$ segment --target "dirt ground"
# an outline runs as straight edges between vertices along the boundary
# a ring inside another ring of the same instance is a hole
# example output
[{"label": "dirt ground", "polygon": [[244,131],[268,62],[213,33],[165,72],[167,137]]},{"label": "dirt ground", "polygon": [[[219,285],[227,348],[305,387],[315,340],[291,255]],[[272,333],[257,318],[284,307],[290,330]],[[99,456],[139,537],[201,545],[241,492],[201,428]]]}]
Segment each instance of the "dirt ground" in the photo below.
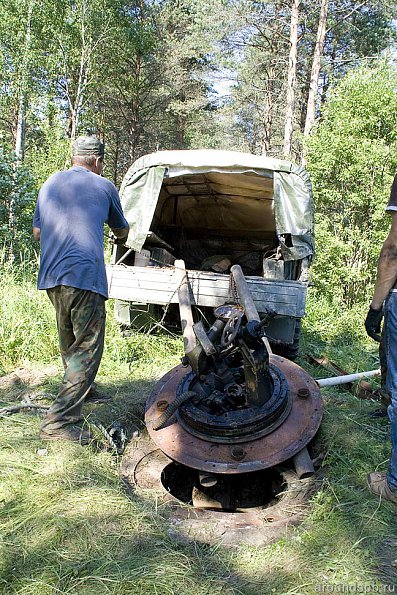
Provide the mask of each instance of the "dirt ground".
[{"label": "dirt ground", "polygon": [[[143,382],[139,388],[137,383],[124,382],[118,386],[111,383],[100,382],[94,384],[95,392],[85,403],[83,411],[84,416],[90,420],[99,422],[107,427],[117,420],[127,431],[138,426],[143,427],[144,403],[151,386],[150,382]],[[0,378],[0,413],[7,414],[4,408],[17,407],[22,404],[24,408],[29,402],[39,406],[44,405],[43,409],[26,409],[26,415],[44,415],[46,409],[55,398],[61,379],[61,370],[55,364],[38,368],[20,367],[14,371]],[[16,408],[12,413],[17,412]]]},{"label": "dirt ground", "polygon": [[3,397],[6,393],[14,397],[22,396],[26,393],[39,386],[42,385],[45,380],[56,376],[59,372],[57,366],[53,365],[49,366],[46,366],[40,369],[32,369],[25,367],[18,368],[11,373],[0,378],[0,392]]}]

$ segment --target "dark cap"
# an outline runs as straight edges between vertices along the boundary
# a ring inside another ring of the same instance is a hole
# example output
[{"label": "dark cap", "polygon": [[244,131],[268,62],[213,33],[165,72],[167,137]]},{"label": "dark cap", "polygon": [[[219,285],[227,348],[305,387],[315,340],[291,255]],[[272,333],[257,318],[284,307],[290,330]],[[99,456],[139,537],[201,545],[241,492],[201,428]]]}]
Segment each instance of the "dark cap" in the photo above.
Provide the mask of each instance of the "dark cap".
[{"label": "dark cap", "polygon": [[104,144],[95,136],[80,136],[73,142],[72,149],[72,156],[89,156],[93,155],[100,156],[104,156]]}]

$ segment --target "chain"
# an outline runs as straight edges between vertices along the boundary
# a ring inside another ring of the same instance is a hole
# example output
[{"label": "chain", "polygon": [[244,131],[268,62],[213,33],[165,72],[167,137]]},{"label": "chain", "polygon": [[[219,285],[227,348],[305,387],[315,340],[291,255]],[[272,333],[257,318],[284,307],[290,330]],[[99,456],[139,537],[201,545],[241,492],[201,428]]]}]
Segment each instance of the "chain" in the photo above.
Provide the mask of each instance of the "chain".
[{"label": "chain", "polygon": [[229,281],[228,298],[228,302],[231,303],[237,304],[239,303],[239,299],[237,289],[237,287],[232,273],[230,273]]}]

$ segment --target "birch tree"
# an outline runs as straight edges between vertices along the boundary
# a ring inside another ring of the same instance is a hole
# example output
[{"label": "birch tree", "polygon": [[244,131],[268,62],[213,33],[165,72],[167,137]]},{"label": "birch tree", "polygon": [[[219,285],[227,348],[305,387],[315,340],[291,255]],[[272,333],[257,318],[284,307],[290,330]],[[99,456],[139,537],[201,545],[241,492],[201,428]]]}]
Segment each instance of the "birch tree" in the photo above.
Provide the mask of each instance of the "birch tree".
[{"label": "birch tree", "polygon": [[295,112],[296,81],[297,73],[298,41],[299,10],[300,4],[300,0],[292,0],[291,7],[290,42],[290,49],[288,69],[288,75],[286,101],[286,108],[284,134],[284,139],[283,154],[287,159],[291,156],[292,139],[294,126]]},{"label": "birch tree", "polygon": [[68,115],[66,129],[67,134],[73,141],[80,130],[82,113],[93,97],[95,83],[102,74],[100,70],[100,56],[110,38],[110,32],[112,25],[112,15],[111,6],[105,2],[99,4],[91,0],[77,0],[77,2],[71,2],[65,14],[65,20],[63,28],[56,33],[56,41],[58,48],[60,70],[62,74],[58,78],[57,85],[61,95],[66,103]]},{"label": "birch tree", "polygon": [[22,61],[20,84],[18,112],[15,145],[15,152],[17,160],[17,163],[23,160],[25,149],[26,113],[27,91],[29,74],[29,59],[31,47],[31,34],[32,16],[35,0],[29,0],[26,24],[24,49]]}]

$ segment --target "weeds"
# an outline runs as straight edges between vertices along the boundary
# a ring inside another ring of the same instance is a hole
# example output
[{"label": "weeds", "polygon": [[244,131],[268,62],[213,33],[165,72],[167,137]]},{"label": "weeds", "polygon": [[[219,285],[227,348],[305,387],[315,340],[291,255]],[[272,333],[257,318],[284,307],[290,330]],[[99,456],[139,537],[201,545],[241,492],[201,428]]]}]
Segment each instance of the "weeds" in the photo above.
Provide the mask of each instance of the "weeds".
[{"label": "weeds", "polygon": [[[218,595],[313,595],[321,589],[339,585],[388,586],[396,584],[397,576],[391,564],[386,567],[379,558],[391,560],[397,525],[393,504],[381,503],[366,491],[366,474],[376,468],[384,469],[389,455],[388,428],[386,420],[373,420],[366,415],[375,405],[357,400],[342,388],[324,390],[325,412],[321,430],[326,479],[322,489],[313,499],[311,512],[303,524],[284,539],[264,548],[246,546],[228,550],[219,545],[207,546],[192,542],[180,546],[170,538],[164,511],[149,492],[128,494],[118,477],[118,459],[109,453],[66,443],[50,443],[44,447],[38,438],[39,416],[21,413],[0,420],[0,592],[5,595],[53,595],[57,594],[102,595]],[[105,354],[98,379],[99,389],[112,395],[112,403],[87,407],[86,414],[98,417],[104,425],[117,418],[126,423],[142,423],[142,406],[156,379],[178,362],[182,351],[182,341],[165,335],[147,336],[135,334],[123,339],[113,318],[109,302]],[[2,272],[1,295],[1,338],[0,365],[4,373],[20,365],[40,366],[59,361],[53,310],[45,295],[37,292],[28,271],[16,277],[12,270]],[[352,313],[336,312],[318,300],[309,301],[300,364],[314,375],[323,376],[325,372],[307,364],[306,354],[326,355],[350,371],[372,367],[377,348],[365,338],[361,325],[364,313],[358,309]],[[58,375],[44,377],[34,390],[54,394],[60,378],[60,367]],[[0,391],[0,401],[5,404],[17,399],[20,390],[17,386]]]}]

